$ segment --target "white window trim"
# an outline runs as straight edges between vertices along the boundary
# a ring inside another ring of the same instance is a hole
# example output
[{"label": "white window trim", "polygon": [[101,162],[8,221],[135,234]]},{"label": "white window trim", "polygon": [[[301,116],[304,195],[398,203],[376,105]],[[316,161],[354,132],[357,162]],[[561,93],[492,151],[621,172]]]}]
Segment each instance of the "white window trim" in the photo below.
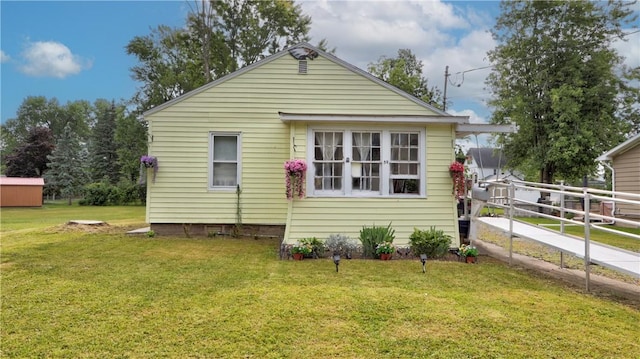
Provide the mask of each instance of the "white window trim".
[{"label": "white window trim", "polygon": [[[426,198],[426,182],[427,178],[426,155],[426,129],[421,127],[388,126],[375,128],[359,126],[309,126],[307,130],[307,151],[306,158],[308,166],[306,181],[307,197],[374,198],[405,198],[409,199]],[[347,158],[352,159],[352,141],[351,136],[352,132],[381,132],[381,175],[380,192],[353,191],[351,187],[351,181],[347,180],[351,178],[351,166],[344,166],[342,191],[316,191],[314,185],[314,155],[315,131],[330,132],[343,132],[343,147],[344,155],[343,164]],[[391,148],[390,137],[391,132],[419,132],[419,155],[420,171],[419,175],[420,185],[419,194],[390,194],[389,188],[390,170],[390,158]]]},{"label": "white window trim", "polygon": [[[209,134],[208,166],[208,175],[207,182],[208,190],[215,191],[236,191],[238,185],[241,185],[242,169],[242,134],[239,132],[223,132],[211,131]],[[237,140],[236,144],[237,162],[236,181],[237,185],[228,186],[215,186],[213,183],[213,159],[214,137],[217,136],[236,136]]]}]

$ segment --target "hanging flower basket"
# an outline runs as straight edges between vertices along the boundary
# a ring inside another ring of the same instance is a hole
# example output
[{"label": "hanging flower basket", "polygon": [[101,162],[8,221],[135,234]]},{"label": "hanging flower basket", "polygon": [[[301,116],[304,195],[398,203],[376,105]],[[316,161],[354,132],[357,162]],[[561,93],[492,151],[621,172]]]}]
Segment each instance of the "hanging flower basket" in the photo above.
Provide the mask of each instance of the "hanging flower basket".
[{"label": "hanging flower basket", "polygon": [[291,200],[296,194],[299,198],[303,198],[305,193],[304,186],[305,182],[305,178],[307,167],[306,163],[303,160],[297,159],[286,161],[284,165],[285,173],[286,189],[286,193],[287,199]]},{"label": "hanging flower basket", "polygon": [[153,156],[143,155],[140,159],[140,182],[141,184],[145,183],[146,177],[146,169],[153,168],[153,175],[152,180],[155,184],[156,175],[158,170],[158,163],[157,158]]},{"label": "hanging flower basket", "polygon": [[451,176],[453,180],[453,188],[452,192],[457,199],[462,199],[466,196],[465,189],[465,177],[464,173],[465,169],[463,164],[456,161],[452,163],[449,167],[449,171]]}]

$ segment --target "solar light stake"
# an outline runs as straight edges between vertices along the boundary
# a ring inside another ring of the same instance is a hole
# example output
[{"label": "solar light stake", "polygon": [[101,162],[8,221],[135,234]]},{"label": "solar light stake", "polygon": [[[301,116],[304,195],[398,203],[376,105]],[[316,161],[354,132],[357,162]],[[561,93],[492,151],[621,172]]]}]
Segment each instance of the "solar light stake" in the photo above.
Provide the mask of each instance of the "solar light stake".
[{"label": "solar light stake", "polygon": [[426,254],[422,254],[420,255],[420,259],[422,263],[423,274],[424,273],[426,273],[426,264],[427,258]]},{"label": "solar light stake", "polygon": [[340,255],[334,255],[333,258],[333,260],[335,264],[336,268],[336,272],[338,272],[339,269]]}]

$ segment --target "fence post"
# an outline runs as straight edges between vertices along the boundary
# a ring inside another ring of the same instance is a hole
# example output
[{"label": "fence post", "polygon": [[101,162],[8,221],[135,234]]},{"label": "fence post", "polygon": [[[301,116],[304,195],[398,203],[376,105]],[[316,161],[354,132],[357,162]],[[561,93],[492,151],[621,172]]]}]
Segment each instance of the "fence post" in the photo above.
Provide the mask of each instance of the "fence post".
[{"label": "fence post", "polygon": [[[565,224],[564,220],[565,216],[565,196],[564,181],[560,181],[560,189],[561,193],[560,200],[560,208],[561,206],[560,213],[560,231],[563,236],[565,232],[564,224]],[[563,251],[560,251],[560,267],[564,269],[564,255]]]},{"label": "fence post", "polygon": [[586,291],[589,292],[590,290],[590,195],[585,188],[583,191],[584,195],[584,204],[585,209],[584,218],[584,224],[585,246],[584,261],[585,269]]},{"label": "fence post", "polygon": [[515,183],[511,182],[508,189],[509,203],[509,241],[509,264],[512,265],[513,243],[513,218],[515,210],[514,209],[515,187]]}]

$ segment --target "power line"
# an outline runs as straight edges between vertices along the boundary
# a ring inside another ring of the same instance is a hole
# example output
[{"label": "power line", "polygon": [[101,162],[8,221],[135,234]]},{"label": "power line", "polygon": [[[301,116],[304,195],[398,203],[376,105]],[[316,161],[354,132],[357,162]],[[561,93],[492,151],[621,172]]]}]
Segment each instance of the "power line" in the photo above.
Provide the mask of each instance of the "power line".
[{"label": "power line", "polygon": [[[456,72],[454,75],[462,75],[462,78],[459,84],[452,82],[449,76],[453,75],[448,72],[449,68],[448,64],[445,69],[444,93],[443,94],[443,110],[447,111],[446,110],[447,90],[447,82],[454,86],[459,87],[464,83],[464,74],[470,72],[491,68],[496,65],[491,65],[474,68],[468,70]],[[624,38],[628,36],[636,33],[640,33],[640,29],[631,32],[623,33],[619,36],[620,39]],[[527,60],[539,57],[537,56],[531,56],[523,59],[523,60]],[[609,38],[610,39],[616,36],[615,35],[611,35]]]}]

